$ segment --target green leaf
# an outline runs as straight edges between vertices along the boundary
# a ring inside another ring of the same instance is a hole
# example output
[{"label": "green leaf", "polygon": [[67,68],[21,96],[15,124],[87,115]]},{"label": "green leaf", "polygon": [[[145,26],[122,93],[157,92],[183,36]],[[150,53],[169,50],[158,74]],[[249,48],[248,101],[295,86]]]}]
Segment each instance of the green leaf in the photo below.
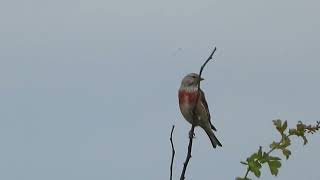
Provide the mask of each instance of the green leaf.
[{"label": "green leaf", "polygon": [[277,161],[281,160],[281,158],[274,156],[269,156],[268,160],[271,161]]},{"label": "green leaf", "polygon": [[279,119],[275,120],[273,120],[273,122],[277,130],[282,134],[283,130],[281,133],[282,125],[282,121]]},{"label": "green leaf", "polygon": [[257,169],[254,171],[252,172],[254,173],[256,177],[260,177],[261,175],[261,171],[258,169]]},{"label": "green leaf", "polygon": [[251,155],[250,159],[254,159],[258,158],[258,154],[256,153],[255,153]]},{"label": "green leaf", "polygon": [[262,147],[260,145],[258,152],[258,153],[257,156],[258,154],[258,159],[261,159],[262,157]]},{"label": "green leaf", "polygon": [[291,154],[291,151],[288,149],[283,149],[282,151],[284,156],[285,156],[287,160]]},{"label": "green leaf", "polygon": [[256,177],[260,177],[261,173],[260,171],[261,167],[261,164],[257,161],[250,161],[249,163],[248,161],[249,170],[253,172],[254,173]]},{"label": "green leaf", "polygon": [[292,135],[297,135],[298,131],[295,129],[289,129],[289,134]]},{"label": "green leaf", "polygon": [[252,154],[248,159],[247,157],[247,162],[252,161],[253,161],[258,158],[258,154],[256,153]]},{"label": "green leaf", "polygon": [[273,141],[272,144],[271,143],[269,147],[272,149],[277,148],[279,145],[280,144]]},{"label": "green leaf", "polygon": [[305,126],[300,120],[296,126],[298,131],[304,131],[305,130]]},{"label": "green leaf", "polygon": [[286,130],[287,126],[287,121],[285,121],[282,126],[281,129],[282,133]]},{"label": "green leaf", "polygon": [[259,159],[259,162],[262,164],[268,161],[269,159],[269,155],[265,152],[264,151],[262,158]]},{"label": "green leaf", "polygon": [[252,180],[249,178],[245,178],[237,177],[236,180]]},{"label": "green leaf", "polygon": [[278,170],[281,166],[281,162],[277,160],[273,161],[268,161],[268,166],[269,164],[270,171],[272,175],[277,176],[278,172]]},{"label": "green leaf", "polygon": [[283,135],[281,142],[280,148],[283,149],[287,147],[291,144],[291,141],[287,135]]},{"label": "green leaf", "polygon": [[297,132],[296,135],[299,136],[304,136],[305,130],[305,126],[300,120],[296,126],[297,128],[296,127]]}]

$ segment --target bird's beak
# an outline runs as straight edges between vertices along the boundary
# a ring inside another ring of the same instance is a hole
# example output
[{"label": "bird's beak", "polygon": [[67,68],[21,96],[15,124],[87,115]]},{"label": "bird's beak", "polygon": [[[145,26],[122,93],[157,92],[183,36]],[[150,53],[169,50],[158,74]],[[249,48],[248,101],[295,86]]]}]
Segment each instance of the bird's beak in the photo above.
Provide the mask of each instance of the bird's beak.
[{"label": "bird's beak", "polygon": [[205,79],[201,77],[200,80],[201,81]]}]

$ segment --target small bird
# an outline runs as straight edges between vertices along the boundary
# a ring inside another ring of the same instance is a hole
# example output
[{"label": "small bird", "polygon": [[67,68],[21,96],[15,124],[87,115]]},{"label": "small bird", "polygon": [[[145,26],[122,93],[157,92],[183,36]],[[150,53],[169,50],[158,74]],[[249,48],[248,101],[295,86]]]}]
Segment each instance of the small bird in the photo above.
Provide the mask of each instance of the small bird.
[{"label": "small bird", "polygon": [[[194,116],[193,115],[193,111],[194,105],[195,107],[195,112],[196,116],[195,117],[197,118],[194,123],[195,126],[199,126],[205,131],[209,138],[212,144],[213,148],[216,148],[217,145],[222,146],[218,139],[216,137],[213,131],[213,130],[216,131],[216,128],[213,126],[211,122],[211,118],[207,102],[206,101],[204,92],[200,89],[198,102],[197,99],[198,89],[199,75],[195,73],[190,73],[184,77],[181,83],[178,94],[179,100],[179,104],[180,110],[183,116],[188,122],[192,124]],[[205,80],[202,78],[200,78],[200,81]],[[196,107],[195,106],[196,101],[197,101]]]}]

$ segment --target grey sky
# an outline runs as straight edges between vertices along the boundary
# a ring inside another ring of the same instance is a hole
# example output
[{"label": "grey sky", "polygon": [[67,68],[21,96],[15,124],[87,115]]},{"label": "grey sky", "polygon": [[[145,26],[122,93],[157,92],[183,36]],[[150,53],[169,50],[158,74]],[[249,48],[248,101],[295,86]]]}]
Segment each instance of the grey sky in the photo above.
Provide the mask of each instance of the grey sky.
[{"label": "grey sky", "polygon": [[[258,148],[258,144],[265,145],[278,138],[270,120],[279,118],[288,120],[292,127],[299,119],[309,124],[319,120],[319,80],[320,22],[319,1],[284,0],[280,1],[271,0],[215,1],[211,0],[191,1],[152,1],[70,0],[42,1],[38,0],[22,1],[1,0],[0,5],[0,124],[0,179],[13,180],[27,180],[148,179],[162,180],[168,178],[170,154],[169,135],[172,123],[176,125],[174,140],[177,153],[175,164],[175,177],[179,176],[186,153],[187,135],[190,127],[180,114],[177,103],[177,91],[182,77],[189,72],[197,72],[215,45],[218,49],[214,58],[216,62],[208,64],[203,75],[206,81],[202,84],[218,131],[217,136],[224,147],[213,150],[204,132],[197,129],[192,158],[187,174],[187,179],[231,179],[244,174],[245,169],[239,162]],[[320,146],[318,134],[310,137],[308,146],[303,147],[301,139],[293,142],[292,157],[288,162],[284,161],[278,179],[285,180],[298,179],[319,180],[318,170]],[[272,179],[269,170],[265,169],[261,179]]]}]

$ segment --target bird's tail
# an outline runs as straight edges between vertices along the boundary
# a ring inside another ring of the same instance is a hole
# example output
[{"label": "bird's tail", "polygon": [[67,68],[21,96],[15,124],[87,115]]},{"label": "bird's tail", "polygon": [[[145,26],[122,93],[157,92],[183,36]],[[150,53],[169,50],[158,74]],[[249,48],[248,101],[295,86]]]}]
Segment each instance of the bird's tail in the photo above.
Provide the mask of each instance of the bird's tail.
[{"label": "bird's tail", "polygon": [[222,147],[222,145],[216,137],[212,129],[210,128],[204,128],[204,129],[210,140],[212,144],[213,148],[216,148],[217,145],[221,147]]}]

